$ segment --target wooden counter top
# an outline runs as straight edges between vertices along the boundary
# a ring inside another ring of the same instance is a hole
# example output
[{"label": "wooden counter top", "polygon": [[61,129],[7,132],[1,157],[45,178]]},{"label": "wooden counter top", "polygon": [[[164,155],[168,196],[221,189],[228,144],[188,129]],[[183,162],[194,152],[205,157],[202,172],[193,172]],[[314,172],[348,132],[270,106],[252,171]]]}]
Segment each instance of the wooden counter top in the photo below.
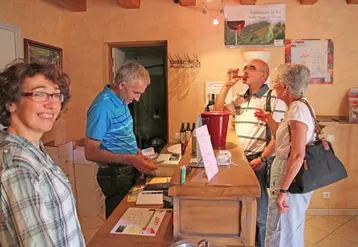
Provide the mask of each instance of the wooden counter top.
[{"label": "wooden counter top", "polygon": [[[146,236],[124,235],[111,234],[110,232],[129,207],[152,208],[162,208],[162,206],[149,205],[147,206],[138,206],[133,202],[127,202],[127,195],[111,215],[100,228],[87,247],[109,247],[113,246],[118,247],[118,246],[135,247],[166,247],[170,246],[173,242],[172,217],[172,212],[168,211],[164,217],[156,236],[152,237]],[[144,184],[144,181],[139,181],[138,185],[139,184]]]},{"label": "wooden counter top", "polygon": [[[258,181],[243,152],[241,145],[240,146],[234,129],[231,125],[228,130],[227,141],[225,149],[230,151],[232,155],[232,165],[226,166],[219,166],[219,172],[214,176],[210,182],[205,181],[199,182],[191,181],[203,172],[204,168],[192,168],[191,172],[187,175],[186,182],[185,184],[180,184],[180,168],[177,168],[171,180],[171,186],[169,190],[169,196],[190,196],[213,197],[260,197],[260,189]],[[184,165],[188,166],[191,158],[191,144],[189,144],[185,153],[180,162],[180,165]],[[215,150],[216,154],[219,150]]]},{"label": "wooden counter top", "polygon": [[[198,227],[196,219],[201,215],[202,209],[211,210],[215,210],[220,205],[229,210],[216,211],[216,214],[208,213],[208,215],[215,215],[225,223],[219,225],[224,228],[215,227],[215,236],[228,232],[230,236],[234,236],[236,238],[224,242],[233,246],[243,246],[236,243],[245,243],[245,246],[252,246],[254,240],[256,212],[256,202],[255,197],[260,195],[259,184],[243,153],[241,147],[238,143],[233,127],[230,127],[228,132],[226,149],[232,153],[232,160],[234,165],[219,167],[219,172],[209,183],[205,182],[196,182],[190,181],[202,168],[195,168],[189,173],[185,184],[179,184],[179,166],[177,167],[171,182],[170,194],[175,195],[174,201],[177,203],[181,195],[187,195],[190,199],[193,196],[197,198],[207,198],[209,201],[202,200],[199,205],[194,203],[194,207],[189,205],[190,210],[197,208],[198,212],[197,216],[187,227]],[[169,247],[174,241],[174,235],[179,236],[181,233],[180,228],[174,226],[173,231],[172,216],[172,212],[167,212],[155,237],[111,234],[110,232],[115,225],[129,207],[139,207],[132,203],[128,203],[126,196],[110,217],[99,230],[88,245],[90,247],[124,246],[153,247]],[[188,165],[191,158],[191,144],[189,143],[185,153],[180,162],[180,165]],[[189,203],[183,200],[183,215],[185,214],[185,205]],[[148,208],[160,208],[160,206],[140,206]],[[205,238],[205,235],[200,235],[197,240]],[[175,212],[177,219],[182,213]],[[183,231],[187,229],[185,224],[183,224]],[[211,219],[208,224],[213,225]],[[235,220],[235,224],[229,221]],[[214,222],[220,222],[215,219]]]}]

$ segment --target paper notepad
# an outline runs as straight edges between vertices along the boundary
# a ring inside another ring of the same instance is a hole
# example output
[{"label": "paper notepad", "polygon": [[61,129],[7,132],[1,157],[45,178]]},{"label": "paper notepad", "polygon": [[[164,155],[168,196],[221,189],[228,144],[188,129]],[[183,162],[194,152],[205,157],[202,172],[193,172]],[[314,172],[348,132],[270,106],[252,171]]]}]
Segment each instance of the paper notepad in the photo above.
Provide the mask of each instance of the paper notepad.
[{"label": "paper notepad", "polygon": [[136,205],[162,205],[163,203],[163,191],[143,191],[138,194],[136,202]]}]

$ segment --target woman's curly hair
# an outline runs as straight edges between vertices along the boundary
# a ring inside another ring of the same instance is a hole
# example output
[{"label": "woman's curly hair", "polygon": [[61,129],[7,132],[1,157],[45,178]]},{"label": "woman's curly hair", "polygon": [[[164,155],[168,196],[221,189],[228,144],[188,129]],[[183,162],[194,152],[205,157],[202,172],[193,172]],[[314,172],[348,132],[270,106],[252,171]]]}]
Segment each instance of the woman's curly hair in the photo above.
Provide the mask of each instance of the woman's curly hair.
[{"label": "woman's curly hair", "polygon": [[48,80],[59,86],[60,91],[64,96],[64,100],[61,104],[61,110],[63,110],[65,106],[69,101],[71,96],[69,91],[70,79],[68,75],[60,71],[57,66],[49,61],[43,60],[32,62],[17,61],[8,65],[0,74],[0,123],[5,126],[9,126],[11,123],[11,114],[9,111],[8,106],[12,103],[17,103],[20,99],[22,91],[22,87],[24,82],[26,78],[35,76],[40,74],[44,76]]}]

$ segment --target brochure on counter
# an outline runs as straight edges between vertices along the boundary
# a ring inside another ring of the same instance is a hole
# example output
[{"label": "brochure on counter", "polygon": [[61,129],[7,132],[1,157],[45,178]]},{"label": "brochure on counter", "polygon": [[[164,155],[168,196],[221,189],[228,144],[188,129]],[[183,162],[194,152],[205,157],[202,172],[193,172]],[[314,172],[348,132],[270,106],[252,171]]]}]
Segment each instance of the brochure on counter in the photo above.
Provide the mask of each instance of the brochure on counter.
[{"label": "brochure on counter", "polygon": [[110,233],[116,234],[140,235],[145,236],[155,236],[158,230],[167,210],[156,209],[140,208],[128,208],[127,210],[111,231]]}]

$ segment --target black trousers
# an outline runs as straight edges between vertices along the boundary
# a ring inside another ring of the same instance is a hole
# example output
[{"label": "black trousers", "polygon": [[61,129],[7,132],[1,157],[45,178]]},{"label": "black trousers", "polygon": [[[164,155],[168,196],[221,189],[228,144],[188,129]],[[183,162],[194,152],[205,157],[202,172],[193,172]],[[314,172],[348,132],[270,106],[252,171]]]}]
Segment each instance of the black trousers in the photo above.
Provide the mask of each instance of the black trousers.
[{"label": "black trousers", "polygon": [[114,165],[116,166],[100,167],[98,170],[97,177],[97,181],[102,190],[102,191],[105,196],[106,218],[108,218],[115,209],[133,186],[141,175],[141,173],[131,166],[125,165]]}]

